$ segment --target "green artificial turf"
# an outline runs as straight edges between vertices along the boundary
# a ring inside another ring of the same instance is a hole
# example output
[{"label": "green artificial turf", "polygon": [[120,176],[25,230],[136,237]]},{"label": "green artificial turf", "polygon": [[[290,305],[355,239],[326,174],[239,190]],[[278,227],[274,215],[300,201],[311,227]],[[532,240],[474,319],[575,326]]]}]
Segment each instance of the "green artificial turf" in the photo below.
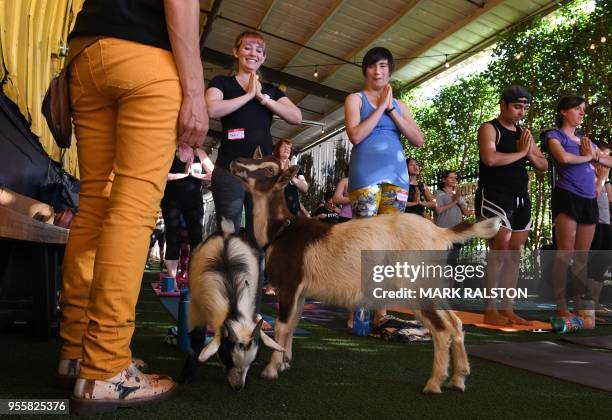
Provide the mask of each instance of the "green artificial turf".
[{"label": "green artificial turf", "polygon": [[[109,418],[218,419],[377,419],[432,418],[475,419],[483,418],[608,418],[612,412],[612,394],[471,357],[472,372],[465,394],[451,391],[435,396],[420,393],[431,371],[433,351],[431,344],[395,344],[371,338],[359,338],[312,323],[301,322],[313,335],[295,338],[293,366],[275,381],[260,380],[259,375],[271,353],[266,348],[249,373],[247,389],[236,393],[227,386],[220,363],[214,358],[200,368],[197,383],[180,387],[177,397],[170,401],[136,409],[124,409],[100,417]],[[22,332],[3,332],[0,350],[3,379],[0,383],[0,398],[68,398],[70,391],[58,388],[54,379],[59,347],[59,339],[41,342]],[[137,309],[137,327],[132,347],[134,355],[143,358],[151,365],[152,371],[176,375],[182,367],[184,354],[162,341],[173,321],[147,283],[157,278],[157,272],[146,272]],[[480,329],[467,326],[465,339],[468,344],[555,339],[554,334],[508,333]],[[590,334],[612,335],[612,326],[602,326]]]}]

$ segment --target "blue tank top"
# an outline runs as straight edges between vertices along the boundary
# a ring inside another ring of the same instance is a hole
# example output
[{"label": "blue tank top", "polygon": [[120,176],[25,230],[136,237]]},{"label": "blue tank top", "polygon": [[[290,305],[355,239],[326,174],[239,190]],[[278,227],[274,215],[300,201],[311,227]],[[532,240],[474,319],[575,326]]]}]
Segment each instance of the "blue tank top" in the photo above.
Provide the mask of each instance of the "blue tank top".
[{"label": "blue tank top", "polygon": [[[352,191],[370,186],[387,183],[409,190],[409,177],[406,163],[406,159],[400,138],[400,132],[389,115],[383,114],[373,130],[363,141],[353,147],[350,160],[348,190]],[[360,112],[360,121],[364,121],[374,110],[364,92],[359,93],[362,100],[362,104]],[[402,114],[395,98],[393,102],[396,112]]]}]

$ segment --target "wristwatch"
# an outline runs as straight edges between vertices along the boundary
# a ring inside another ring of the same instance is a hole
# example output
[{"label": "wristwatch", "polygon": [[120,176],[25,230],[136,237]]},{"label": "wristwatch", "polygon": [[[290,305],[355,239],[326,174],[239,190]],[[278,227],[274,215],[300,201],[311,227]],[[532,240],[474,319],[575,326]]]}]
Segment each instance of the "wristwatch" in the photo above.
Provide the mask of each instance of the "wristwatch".
[{"label": "wristwatch", "polygon": [[393,105],[391,108],[385,109],[384,113],[387,115],[390,115],[395,109],[395,108]]}]

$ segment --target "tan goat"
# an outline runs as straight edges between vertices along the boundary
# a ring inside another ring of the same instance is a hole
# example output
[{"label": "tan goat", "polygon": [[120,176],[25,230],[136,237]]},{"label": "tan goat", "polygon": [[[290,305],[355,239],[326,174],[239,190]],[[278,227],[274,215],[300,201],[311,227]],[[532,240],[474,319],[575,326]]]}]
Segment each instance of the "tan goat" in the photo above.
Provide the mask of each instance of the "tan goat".
[{"label": "tan goat", "polygon": [[[276,379],[279,371],[287,370],[292,357],[292,336],[301,315],[305,298],[313,298],[332,304],[354,308],[365,301],[361,286],[361,250],[447,250],[453,242],[458,242],[474,237],[491,238],[499,229],[499,220],[492,219],[474,224],[463,224],[455,228],[444,229],[419,216],[407,214],[383,215],[367,219],[358,219],[347,223],[332,225],[301,217],[295,217],[287,210],[283,189],[297,173],[299,167],[293,166],[284,171],[275,157],[262,157],[258,149],[253,159],[239,159],[231,163],[230,170],[253,196],[255,237],[259,246],[266,250],[266,269],[272,283],[278,288],[279,311],[275,329],[275,341],[284,348],[284,352],[275,351],[261,376],[268,379]],[[425,393],[440,393],[442,384],[448,378],[449,350],[452,349],[454,373],[447,386],[461,391],[465,390],[465,379],[470,373],[461,321],[452,311],[438,310],[415,310],[415,314],[431,332],[434,346],[434,359],[433,372],[424,389]]]}]

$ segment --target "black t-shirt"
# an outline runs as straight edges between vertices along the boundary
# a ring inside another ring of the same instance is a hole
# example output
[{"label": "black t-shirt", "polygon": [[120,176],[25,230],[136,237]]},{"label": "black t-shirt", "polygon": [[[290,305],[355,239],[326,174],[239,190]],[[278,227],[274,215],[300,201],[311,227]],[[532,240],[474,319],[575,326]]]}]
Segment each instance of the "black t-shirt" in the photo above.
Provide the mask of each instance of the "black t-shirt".
[{"label": "black t-shirt", "polygon": [[[526,168],[527,158],[521,158],[515,162],[502,166],[487,166],[480,158],[479,165],[479,177],[478,186],[506,193],[512,193],[518,195],[522,195],[527,193],[528,176]],[[520,138],[522,131],[520,127],[516,126],[516,131],[511,131],[501,125],[496,118],[489,122],[494,126],[498,134],[496,134],[496,151],[504,153],[513,153],[517,152],[518,141]]]},{"label": "black t-shirt", "polygon": [[312,215],[313,218],[321,214],[325,214],[327,218],[320,220],[327,223],[338,223],[339,219],[339,214],[333,211],[328,209],[325,205],[320,205],[315,211]]},{"label": "black t-shirt", "polygon": [[[221,118],[223,129],[221,144],[215,164],[228,170],[230,161],[240,157],[251,158],[257,147],[260,146],[263,155],[272,155],[272,138],[270,129],[273,117],[273,113],[266,107],[262,105],[254,98],[239,109]],[[208,87],[218,88],[223,94],[223,99],[227,100],[242,96],[246,93],[234,76],[220,76],[213,77]],[[262,83],[262,93],[269,95],[271,99],[277,100],[285,96],[277,87],[268,83]]]},{"label": "black t-shirt", "polygon": [[[285,187],[285,192],[284,190],[287,206],[290,212],[294,215],[298,215],[300,211],[299,191],[297,187],[290,181]],[[303,175],[303,172],[300,170],[297,175],[298,176]]]},{"label": "black t-shirt", "polygon": [[77,17],[75,26],[68,39],[83,36],[106,36],[129,40],[171,51],[171,46],[167,30],[164,9],[163,0],[86,0],[81,11]]}]

